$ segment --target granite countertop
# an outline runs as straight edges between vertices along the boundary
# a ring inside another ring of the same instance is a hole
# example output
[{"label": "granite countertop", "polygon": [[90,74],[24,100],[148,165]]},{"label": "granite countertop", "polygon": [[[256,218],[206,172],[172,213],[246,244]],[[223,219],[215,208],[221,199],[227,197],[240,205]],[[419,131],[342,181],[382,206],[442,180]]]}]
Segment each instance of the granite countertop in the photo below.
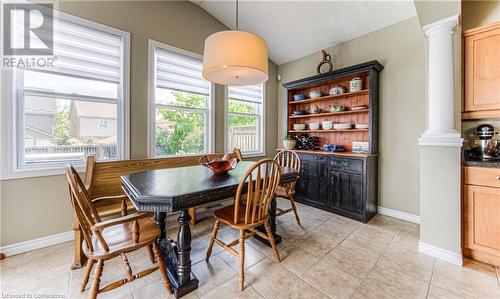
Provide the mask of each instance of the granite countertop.
[{"label": "granite countertop", "polygon": [[500,159],[492,160],[488,160],[486,161],[473,156],[471,152],[469,150],[465,150],[464,152],[463,161],[465,166],[479,167],[500,168]]}]

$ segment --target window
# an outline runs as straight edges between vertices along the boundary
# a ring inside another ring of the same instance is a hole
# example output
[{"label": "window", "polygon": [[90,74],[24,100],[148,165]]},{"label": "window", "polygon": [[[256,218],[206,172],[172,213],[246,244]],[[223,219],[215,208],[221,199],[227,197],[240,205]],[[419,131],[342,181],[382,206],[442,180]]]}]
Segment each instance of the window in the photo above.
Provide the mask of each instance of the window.
[{"label": "window", "polygon": [[128,72],[129,34],[112,28],[54,11],[54,31],[53,35],[55,63],[51,66],[19,68],[8,70],[6,77],[1,84],[10,89],[6,92],[8,101],[1,110],[7,117],[8,132],[2,136],[10,145],[7,150],[8,162],[6,175],[14,177],[36,174],[48,174],[61,173],[66,162],[83,166],[87,155],[95,154],[98,160],[124,159],[128,157],[128,127],[127,120],[128,86]]},{"label": "window", "polygon": [[150,116],[150,155],[157,156],[207,153],[212,151],[212,92],[213,88],[211,83],[202,78],[202,56],[150,40],[150,105],[151,109]]},{"label": "window", "polygon": [[227,150],[237,147],[248,156],[256,156],[265,154],[264,149],[264,84],[250,86],[228,86],[226,94],[226,142]]}]

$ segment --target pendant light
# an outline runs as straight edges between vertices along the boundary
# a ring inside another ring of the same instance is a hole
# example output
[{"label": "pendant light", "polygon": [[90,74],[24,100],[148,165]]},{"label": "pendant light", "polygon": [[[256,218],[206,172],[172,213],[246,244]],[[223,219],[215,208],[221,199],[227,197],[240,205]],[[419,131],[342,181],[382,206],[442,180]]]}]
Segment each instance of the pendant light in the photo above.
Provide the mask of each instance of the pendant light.
[{"label": "pendant light", "polygon": [[253,85],[267,81],[268,77],[268,58],[266,41],[254,34],[238,30],[238,0],[236,0],[236,30],[220,31],[209,36],[205,41],[203,61],[203,76],[206,80],[223,85],[234,85],[238,86],[245,85]]}]

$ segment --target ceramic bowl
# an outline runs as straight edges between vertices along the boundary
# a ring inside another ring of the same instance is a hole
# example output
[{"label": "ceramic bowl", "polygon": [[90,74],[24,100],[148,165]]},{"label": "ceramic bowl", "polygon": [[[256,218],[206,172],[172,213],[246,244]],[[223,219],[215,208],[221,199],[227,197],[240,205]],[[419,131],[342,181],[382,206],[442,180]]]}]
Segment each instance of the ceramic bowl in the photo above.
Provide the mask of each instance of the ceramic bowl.
[{"label": "ceramic bowl", "polygon": [[305,124],[294,124],[293,127],[294,130],[305,130],[306,126]]},{"label": "ceramic bowl", "polygon": [[320,126],[320,124],[315,122],[316,123],[309,123],[309,129],[312,130],[318,130]]},{"label": "ceramic bowl", "polygon": [[207,156],[200,157],[199,162],[202,165],[210,169],[213,173],[213,174],[218,175],[225,174],[236,167],[238,160],[235,158],[230,154],[226,154],[222,159],[218,158],[214,158],[211,162]]},{"label": "ceramic bowl", "polygon": [[322,96],[322,95],[321,91],[311,91],[309,94],[310,98],[317,98]]},{"label": "ceramic bowl", "polygon": [[333,127],[333,122],[331,121],[322,121],[322,126],[323,130],[331,130]]},{"label": "ceramic bowl", "polygon": [[294,101],[298,101],[303,100],[305,99],[305,95],[303,94],[296,94],[293,96],[294,100]]}]

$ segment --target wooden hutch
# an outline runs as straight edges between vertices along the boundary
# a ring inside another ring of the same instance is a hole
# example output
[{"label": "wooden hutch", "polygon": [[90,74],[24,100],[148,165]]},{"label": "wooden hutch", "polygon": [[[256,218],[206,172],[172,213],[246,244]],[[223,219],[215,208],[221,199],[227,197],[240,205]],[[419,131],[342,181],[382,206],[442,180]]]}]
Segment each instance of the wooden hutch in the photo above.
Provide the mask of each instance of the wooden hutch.
[{"label": "wooden hutch", "polygon": [[[378,199],[378,116],[379,72],[384,68],[378,61],[371,61],[357,65],[283,84],[286,90],[287,98],[287,134],[293,136],[299,136],[303,134],[319,138],[314,150],[296,150],[301,160],[301,175],[296,190],[297,201],[355,219],[366,223],[377,211]],[[369,124],[367,129],[324,130],[321,128],[317,130],[294,130],[294,124],[308,124],[312,122],[320,122],[329,120],[338,123],[360,123]],[[368,142],[368,152],[360,154],[352,152],[352,141],[363,142]],[[328,152],[321,149],[322,144],[343,144],[345,152]],[[312,91],[321,91],[323,97],[294,101],[294,95],[299,94],[307,95]],[[362,78],[362,87],[360,91],[349,92],[349,81],[356,77]],[[323,113],[299,115],[293,115],[292,111],[301,110],[309,111],[313,105],[322,109]],[[337,112],[330,112],[329,107],[334,104],[340,104],[347,107],[347,111]],[[345,93],[334,95],[328,95],[330,90],[333,86],[341,86],[345,89]],[[367,105],[368,109],[357,111],[350,111],[351,106]]]}]

